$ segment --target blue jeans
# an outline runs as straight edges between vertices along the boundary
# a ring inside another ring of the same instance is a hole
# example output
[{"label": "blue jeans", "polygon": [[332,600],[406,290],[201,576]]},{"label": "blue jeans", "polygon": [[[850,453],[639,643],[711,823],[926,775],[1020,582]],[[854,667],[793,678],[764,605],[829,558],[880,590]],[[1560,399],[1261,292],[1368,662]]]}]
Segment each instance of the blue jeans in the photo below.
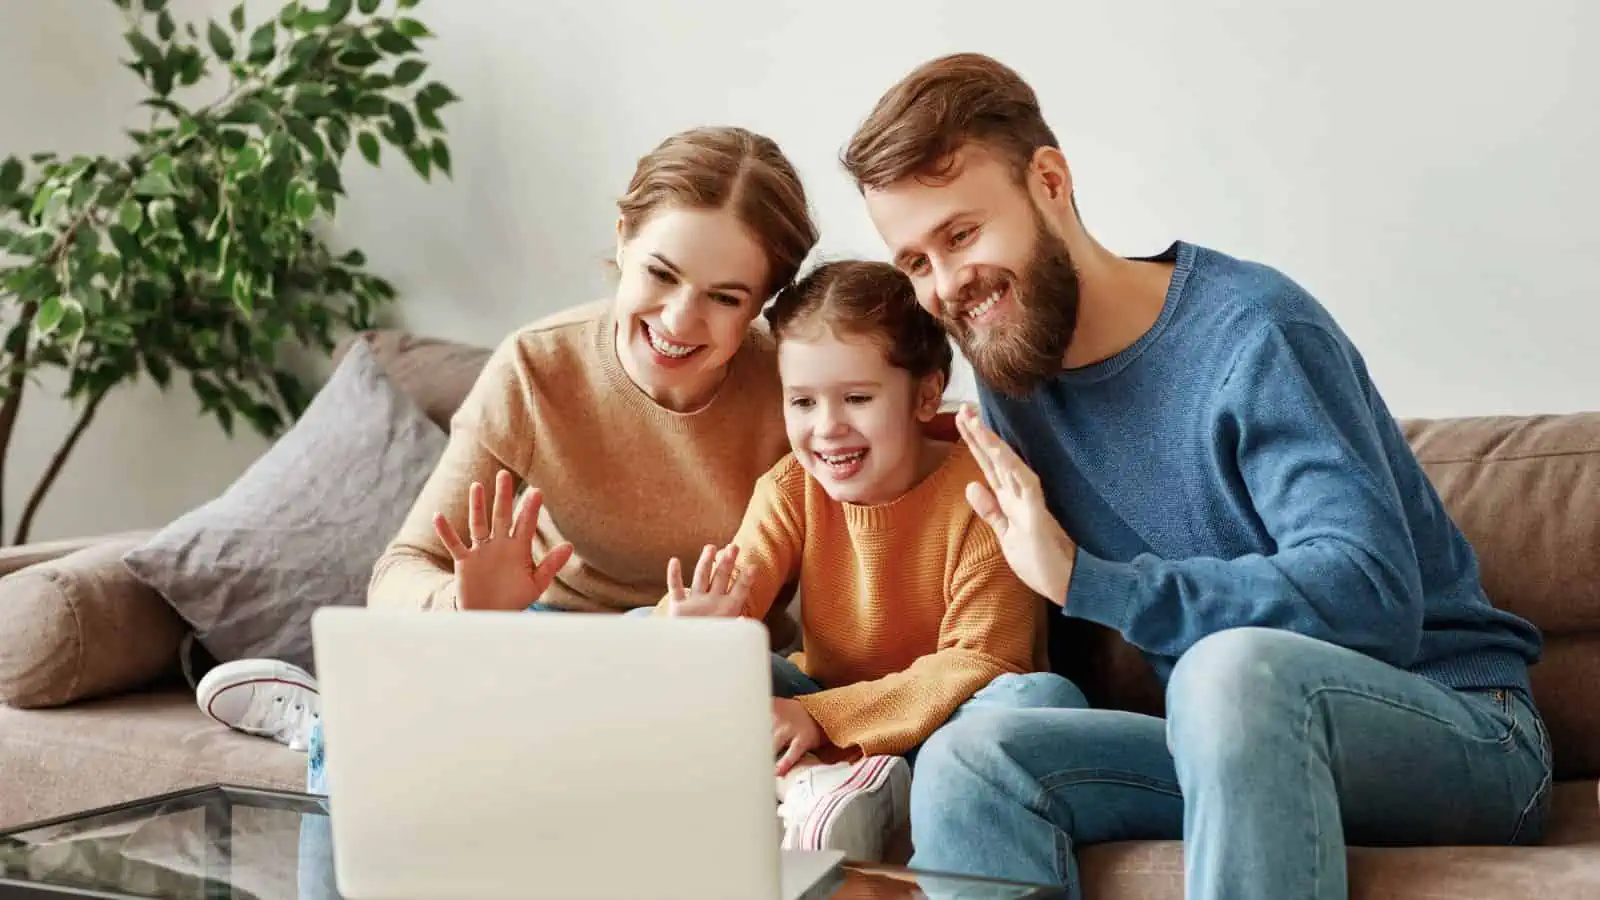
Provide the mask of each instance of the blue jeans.
[{"label": "blue jeans", "polygon": [[1137,839],[1184,839],[1186,895],[1191,900],[1286,898],[1342,899],[1348,896],[1345,845],[1452,845],[1533,843],[1543,835],[1551,790],[1551,749],[1542,719],[1520,690],[1457,691],[1347,649],[1284,631],[1245,627],[1217,633],[1197,643],[1176,665],[1167,687],[1167,719],[1089,708],[982,712],[954,721],[925,744],[912,789],[913,867],[1065,885],[1073,897],[1082,895],[1073,852],[1078,845]]}]

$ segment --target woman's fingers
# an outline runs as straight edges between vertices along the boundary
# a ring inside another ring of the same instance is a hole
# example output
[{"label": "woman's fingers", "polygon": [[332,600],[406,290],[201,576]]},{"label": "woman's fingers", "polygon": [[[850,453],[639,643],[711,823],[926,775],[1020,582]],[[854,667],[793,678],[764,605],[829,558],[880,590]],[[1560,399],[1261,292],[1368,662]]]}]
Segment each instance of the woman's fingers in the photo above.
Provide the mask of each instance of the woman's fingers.
[{"label": "woman's fingers", "polygon": [[734,581],[738,552],[738,548],[731,544],[718,551],[715,561],[710,589],[711,593],[720,595],[728,593]]},{"label": "woman's fingers", "polygon": [[435,514],[433,522],[436,533],[447,552],[456,562],[464,561],[470,551],[468,547],[462,542],[458,534],[447,518],[441,514]]},{"label": "woman's fingers", "polygon": [[496,474],[495,483],[494,502],[490,511],[491,525],[490,537],[501,538],[508,536],[512,531],[513,518],[516,511],[515,496],[515,480],[509,471],[502,469]]},{"label": "woman's fingers", "polygon": [[489,533],[488,515],[486,510],[485,489],[481,482],[474,481],[469,488],[468,509],[468,524],[470,541],[476,545],[486,540]]}]

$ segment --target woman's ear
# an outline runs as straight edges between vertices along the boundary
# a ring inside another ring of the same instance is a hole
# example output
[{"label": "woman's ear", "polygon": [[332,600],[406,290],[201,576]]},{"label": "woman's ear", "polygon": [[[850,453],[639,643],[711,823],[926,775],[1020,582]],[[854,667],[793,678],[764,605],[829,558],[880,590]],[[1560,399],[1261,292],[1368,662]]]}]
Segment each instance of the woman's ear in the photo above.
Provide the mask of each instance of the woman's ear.
[{"label": "woman's ear", "polygon": [[940,372],[933,372],[921,378],[918,385],[916,412],[918,420],[924,423],[931,422],[938,413],[942,401],[945,388],[945,375]]},{"label": "woman's ear", "polygon": [[616,229],[616,244],[614,260],[616,267],[620,271],[622,267],[623,255],[624,247],[626,239],[625,234],[625,221],[620,215],[617,220]]}]

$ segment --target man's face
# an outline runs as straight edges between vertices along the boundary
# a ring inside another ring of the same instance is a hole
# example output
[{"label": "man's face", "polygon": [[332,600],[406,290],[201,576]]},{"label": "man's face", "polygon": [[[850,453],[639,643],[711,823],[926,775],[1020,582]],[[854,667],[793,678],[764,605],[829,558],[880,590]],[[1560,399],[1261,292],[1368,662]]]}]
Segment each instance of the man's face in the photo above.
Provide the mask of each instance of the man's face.
[{"label": "man's face", "polygon": [[881,189],[869,189],[865,196],[869,215],[893,256],[895,265],[911,278],[922,307],[941,321],[985,383],[1011,396],[1026,396],[1041,380],[1057,374],[1077,320],[1078,282],[1066,245],[1049,229],[1028,190],[1017,182],[1007,162],[977,146],[960,150],[954,179],[931,182],[907,178]]}]

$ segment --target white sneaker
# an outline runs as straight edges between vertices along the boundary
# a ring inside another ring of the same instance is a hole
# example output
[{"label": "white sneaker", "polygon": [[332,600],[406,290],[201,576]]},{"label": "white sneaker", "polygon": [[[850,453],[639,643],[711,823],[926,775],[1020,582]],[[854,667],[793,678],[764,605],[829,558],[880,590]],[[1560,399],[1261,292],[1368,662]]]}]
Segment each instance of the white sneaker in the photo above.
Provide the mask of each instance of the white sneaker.
[{"label": "white sneaker", "polygon": [[221,664],[210,670],[200,681],[196,691],[197,704],[207,716],[220,723],[245,733],[270,738],[302,753],[307,749],[311,730],[320,717],[320,696],[315,679],[297,666],[272,659],[244,659]]},{"label": "white sneaker", "polygon": [[784,827],[782,846],[786,849],[843,851],[852,861],[881,862],[890,835],[906,825],[909,815],[910,768],[904,757],[868,756],[856,763],[816,764],[786,776],[778,812]]}]

